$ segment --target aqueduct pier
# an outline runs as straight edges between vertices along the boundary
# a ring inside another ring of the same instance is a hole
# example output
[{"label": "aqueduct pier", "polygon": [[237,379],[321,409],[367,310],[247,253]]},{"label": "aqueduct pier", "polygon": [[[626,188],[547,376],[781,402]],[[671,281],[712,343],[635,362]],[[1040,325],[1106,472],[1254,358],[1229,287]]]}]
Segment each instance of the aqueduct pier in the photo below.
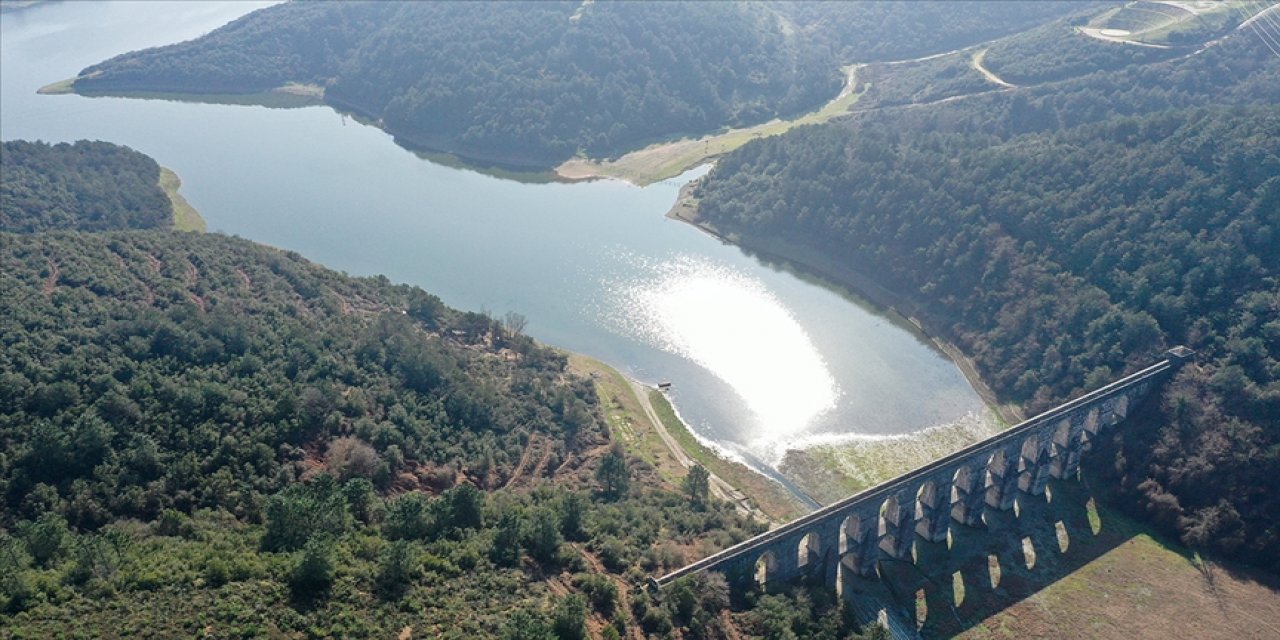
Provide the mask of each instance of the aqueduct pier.
[{"label": "aqueduct pier", "polygon": [[874,576],[882,557],[910,561],[916,535],[930,542],[946,541],[952,521],[971,527],[982,527],[985,509],[1010,510],[1019,491],[1041,496],[1050,478],[1075,478],[1082,453],[1100,432],[1125,420],[1131,409],[1194,355],[1187,347],[1175,347],[1159,362],[929,464],[868,489],[652,581],[658,588],[682,577],[708,571],[722,572],[735,585],[786,581],[805,576],[823,578],[828,584],[837,585],[842,571],[852,571],[863,576]]}]

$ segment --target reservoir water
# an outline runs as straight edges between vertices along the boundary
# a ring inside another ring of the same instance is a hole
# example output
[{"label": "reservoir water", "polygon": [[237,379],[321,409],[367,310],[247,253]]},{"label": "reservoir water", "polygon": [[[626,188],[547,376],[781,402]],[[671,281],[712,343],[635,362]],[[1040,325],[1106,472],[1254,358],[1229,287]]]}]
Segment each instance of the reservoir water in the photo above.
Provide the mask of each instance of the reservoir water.
[{"label": "reservoir water", "polygon": [[671,400],[700,437],[770,473],[785,449],[815,441],[900,435],[988,413],[955,365],[907,329],[853,298],[745,254],[689,226],[664,217],[682,184],[706,169],[641,189],[618,181],[534,184],[431,162],[396,145],[389,135],[321,106],[288,109],[136,99],[36,95],[38,87],[76,75],[84,67],[124,52],[196,37],[262,5],[248,2],[182,3],[51,3],[0,15],[0,138],[63,141],[100,138],[145,152],[183,177],[183,193],[214,230],[297,251],[315,262],[356,275],[380,275],[423,287],[454,307],[503,315],[512,310],[528,317],[526,332],[544,342],[602,359],[642,382],[673,381]]}]

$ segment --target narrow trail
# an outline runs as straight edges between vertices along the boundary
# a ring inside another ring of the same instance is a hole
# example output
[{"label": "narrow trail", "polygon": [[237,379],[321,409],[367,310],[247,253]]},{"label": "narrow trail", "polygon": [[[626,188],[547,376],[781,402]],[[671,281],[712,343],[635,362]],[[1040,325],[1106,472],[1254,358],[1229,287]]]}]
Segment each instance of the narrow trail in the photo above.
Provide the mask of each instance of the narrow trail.
[{"label": "narrow trail", "polygon": [[245,289],[250,290],[252,289],[252,284],[251,280],[247,274],[240,268],[233,269],[241,280],[243,285]]},{"label": "narrow trail", "polygon": [[546,468],[554,448],[550,440],[543,439],[543,452],[538,462],[529,475],[530,481],[535,482],[544,476]]},{"label": "narrow trail", "polygon": [[[605,576],[615,584],[618,590],[617,606],[621,607],[630,602],[630,596],[631,586],[623,578],[610,573],[594,555],[576,543],[569,544],[581,556],[594,573]],[[627,633],[626,637],[632,640],[645,640],[638,625],[632,624],[627,626]]]},{"label": "narrow trail", "polygon": [[528,464],[531,457],[531,453],[536,447],[536,436],[531,434],[521,457],[511,475],[503,486],[504,489],[511,487],[521,478]]},{"label": "narrow trail", "polygon": [[1007,82],[999,77],[988,69],[984,64],[985,56],[989,49],[984,48],[975,52],[971,59],[971,66],[980,73],[991,83],[1007,88],[1016,88],[1017,85]]},{"label": "narrow trail", "polygon": [[51,259],[47,260],[49,270],[49,274],[42,287],[42,292],[46,297],[50,297],[56,287],[57,282],[60,276],[60,267],[58,262]]},{"label": "narrow trail", "polygon": [[[199,281],[199,271],[193,262],[188,261],[185,273],[188,289],[194,289]],[[193,291],[189,291],[188,295],[192,302],[197,305],[201,312],[206,312],[206,303],[204,298]]]}]

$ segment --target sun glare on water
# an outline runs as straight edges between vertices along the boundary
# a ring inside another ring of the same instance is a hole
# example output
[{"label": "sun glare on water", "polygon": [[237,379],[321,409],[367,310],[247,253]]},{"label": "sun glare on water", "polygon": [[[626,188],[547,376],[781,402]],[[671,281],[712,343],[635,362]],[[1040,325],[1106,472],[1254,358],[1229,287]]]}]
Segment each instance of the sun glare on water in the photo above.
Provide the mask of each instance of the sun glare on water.
[{"label": "sun glare on water", "polygon": [[613,289],[621,298],[619,308],[625,309],[630,330],[663,349],[697,363],[731,387],[755,416],[751,439],[743,444],[759,452],[772,451],[801,434],[823,413],[834,408],[840,391],[826,364],[801,325],[763,283],[731,269],[692,257],[684,257],[647,269],[653,276]]}]

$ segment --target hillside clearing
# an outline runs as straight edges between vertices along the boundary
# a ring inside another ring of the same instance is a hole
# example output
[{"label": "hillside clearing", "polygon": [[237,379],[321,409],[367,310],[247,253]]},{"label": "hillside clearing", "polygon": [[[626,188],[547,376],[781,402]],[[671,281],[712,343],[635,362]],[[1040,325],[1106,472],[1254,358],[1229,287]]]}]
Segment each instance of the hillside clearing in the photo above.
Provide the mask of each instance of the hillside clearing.
[{"label": "hillside clearing", "polygon": [[584,158],[575,158],[565,162],[555,169],[556,174],[565,179],[578,180],[603,177],[620,179],[641,186],[674,177],[711,159],[728,153],[755,139],[779,135],[798,126],[823,123],[847,112],[860,96],[855,92],[857,64],[842,68],[846,81],[840,93],[820,109],[789,120],[776,119],[762,124],[744,128],[727,130],[721,133],[653,145],[624,155],[614,160],[595,160]]}]

